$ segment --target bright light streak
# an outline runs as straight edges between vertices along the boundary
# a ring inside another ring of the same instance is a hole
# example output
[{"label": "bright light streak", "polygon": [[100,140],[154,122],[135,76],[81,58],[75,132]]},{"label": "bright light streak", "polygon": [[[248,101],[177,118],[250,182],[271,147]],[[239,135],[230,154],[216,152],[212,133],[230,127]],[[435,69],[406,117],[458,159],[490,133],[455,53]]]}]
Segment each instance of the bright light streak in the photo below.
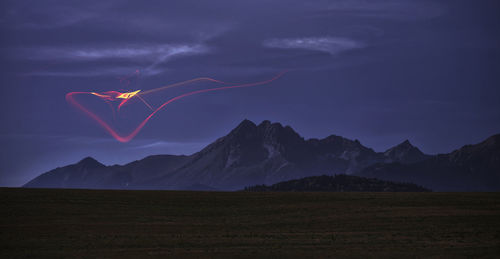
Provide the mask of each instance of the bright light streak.
[{"label": "bright light streak", "polygon": [[[131,92],[127,92],[109,91],[100,93],[94,92],[71,92],[66,95],[66,100],[80,110],[100,124],[112,137],[121,142],[127,142],[134,138],[152,117],[161,110],[171,103],[179,100],[185,97],[203,93],[238,88],[249,87],[268,84],[281,77],[287,71],[283,71],[272,78],[267,80],[257,82],[242,84],[232,84],[206,77],[193,79],[145,91],[138,90]],[[127,134],[120,134],[99,116],[74,99],[78,95],[91,95],[96,96],[108,103],[115,101],[119,101],[118,110],[128,101],[135,97],[136,97],[148,107],[152,112],[143,120],[139,123],[137,127]],[[154,93],[174,87],[186,85],[201,81],[205,81],[227,85],[219,87],[198,90],[185,93],[169,99],[159,106],[155,107],[151,106],[144,98],[144,95]]]}]

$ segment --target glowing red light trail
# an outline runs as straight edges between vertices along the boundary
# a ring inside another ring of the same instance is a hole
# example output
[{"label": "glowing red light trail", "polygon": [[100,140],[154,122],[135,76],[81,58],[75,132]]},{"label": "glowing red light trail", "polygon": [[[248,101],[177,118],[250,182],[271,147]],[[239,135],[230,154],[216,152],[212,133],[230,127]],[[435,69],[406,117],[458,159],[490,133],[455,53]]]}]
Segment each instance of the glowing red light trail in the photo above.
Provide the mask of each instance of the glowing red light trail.
[{"label": "glowing red light trail", "polygon": [[[224,90],[228,89],[248,87],[266,84],[271,82],[281,77],[287,71],[283,71],[272,78],[267,80],[257,82],[242,84],[237,84],[212,88],[198,90],[185,93],[172,98],[168,100],[156,108],[153,107],[140,96],[143,95],[174,87],[185,85],[199,81],[208,81],[221,84],[228,84],[228,83],[214,79],[205,77],[203,78],[198,78],[177,83],[141,92],[141,90],[123,93],[116,91],[109,91],[100,93],[92,92],[71,92],[66,95],[66,100],[71,104],[81,110],[91,118],[98,122],[107,132],[117,140],[121,142],[127,142],[134,138],[152,117],[159,111],[169,104],[188,96],[208,92]],[[134,97],[136,97],[140,100],[152,111],[150,115],[145,118],[132,132],[127,135],[121,135],[100,117],[85,107],[75,100],[75,95],[92,95],[100,98],[109,104],[112,101],[117,101],[121,100],[118,106],[118,110],[128,101]],[[139,73],[137,70],[134,74]],[[125,79],[128,83],[128,78]]]}]

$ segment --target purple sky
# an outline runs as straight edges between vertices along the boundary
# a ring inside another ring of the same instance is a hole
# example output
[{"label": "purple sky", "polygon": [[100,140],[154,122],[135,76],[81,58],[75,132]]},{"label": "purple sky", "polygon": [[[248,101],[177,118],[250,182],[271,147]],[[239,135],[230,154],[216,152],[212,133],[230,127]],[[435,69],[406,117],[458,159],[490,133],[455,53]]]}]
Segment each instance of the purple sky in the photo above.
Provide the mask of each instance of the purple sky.
[{"label": "purple sky", "polygon": [[[265,119],[289,125],[306,138],[322,138],[332,134],[359,140],[366,146],[382,151],[407,139],[427,153],[447,152],[466,144],[476,143],[500,131],[500,2],[496,0],[471,1],[369,0],[305,1],[301,0],[249,1],[91,1],[8,1],[2,1],[0,11],[2,101],[0,105],[0,186],[19,186],[45,171],[77,161],[89,155],[107,164],[123,163],[153,154],[189,154],[227,133],[245,118],[258,123]],[[236,82],[249,82],[267,79],[286,68],[291,70],[284,77],[268,86],[229,90],[187,97],[161,112],[130,143],[118,143],[96,124],[67,104],[64,97],[67,92],[116,90],[120,88],[117,77],[132,73],[137,69],[142,72],[136,83],[139,89],[153,89],[167,84],[202,76]]]}]

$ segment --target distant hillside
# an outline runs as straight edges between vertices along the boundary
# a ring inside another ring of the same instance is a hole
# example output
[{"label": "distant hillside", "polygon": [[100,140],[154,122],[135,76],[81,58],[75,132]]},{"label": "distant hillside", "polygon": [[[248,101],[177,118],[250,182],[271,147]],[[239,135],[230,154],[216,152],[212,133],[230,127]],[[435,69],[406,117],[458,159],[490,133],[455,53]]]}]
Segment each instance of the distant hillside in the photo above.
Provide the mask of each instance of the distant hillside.
[{"label": "distant hillside", "polygon": [[258,185],[245,188],[245,191],[259,192],[266,191],[291,192],[299,192],[303,191],[312,192],[427,192],[431,190],[414,184],[406,183],[398,183],[387,181],[382,181],[377,179],[354,176],[346,175],[342,175],[330,176],[325,175],[321,176],[316,176],[276,183],[270,186],[264,185]]},{"label": "distant hillside", "polygon": [[396,163],[380,163],[369,166],[357,173],[356,175],[394,181],[410,182],[422,185],[436,190],[445,191],[500,191],[500,134],[497,134],[478,144],[472,145],[467,145],[448,154],[440,154],[418,162],[408,164]]}]

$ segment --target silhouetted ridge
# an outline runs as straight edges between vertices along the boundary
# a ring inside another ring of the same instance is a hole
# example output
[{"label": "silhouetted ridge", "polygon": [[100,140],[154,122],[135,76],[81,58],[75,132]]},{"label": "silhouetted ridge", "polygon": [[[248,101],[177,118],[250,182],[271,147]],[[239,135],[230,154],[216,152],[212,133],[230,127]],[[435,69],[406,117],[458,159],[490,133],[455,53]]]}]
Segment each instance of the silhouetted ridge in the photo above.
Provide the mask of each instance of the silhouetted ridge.
[{"label": "silhouetted ridge", "polygon": [[52,170],[37,177],[24,186],[29,187],[140,189],[176,189],[239,190],[247,186],[263,184],[270,185],[279,182],[313,176],[329,174],[357,174],[368,177],[391,181],[416,183],[437,190],[500,190],[499,135],[495,135],[476,145],[468,145],[449,154],[433,156],[425,155],[407,140],[383,152],[376,152],[372,149],[364,146],[358,141],[334,135],[321,139],[305,139],[288,126],[266,120],[257,125],[249,120],[243,120],[225,136],[218,139],[200,151],[188,156],[155,155],[124,165],[106,166],[89,157],[75,164]]},{"label": "silhouetted ridge", "polygon": [[500,135],[497,134],[478,144],[472,145],[466,145],[448,154],[442,154],[434,156],[429,156],[425,159],[414,163],[404,164],[395,163],[381,164],[377,164],[366,167],[357,174],[363,176],[396,181],[414,182],[431,188],[435,190],[450,191],[500,191]]},{"label": "silhouetted ridge", "polygon": [[95,159],[89,156],[90,157],[87,157],[78,162],[77,165],[89,167],[96,167],[105,166],[99,162]]},{"label": "silhouetted ridge", "polygon": [[232,130],[230,134],[243,134],[255,131],[257,127],[256,124],[249,120],[245,119],[234,129]]},{"label": "silhouetted ridge", "polygon": [[330,176],[324,175],[322,176],[316,176],[276,183],[270,186],[263,185],[259,185],[245,188],[245,191],[250,191],[259,192],[266,191],[289,192],[428,192],[430,190],[414,184],[404,183],[398,183],[355,176],[343,175]]}]

